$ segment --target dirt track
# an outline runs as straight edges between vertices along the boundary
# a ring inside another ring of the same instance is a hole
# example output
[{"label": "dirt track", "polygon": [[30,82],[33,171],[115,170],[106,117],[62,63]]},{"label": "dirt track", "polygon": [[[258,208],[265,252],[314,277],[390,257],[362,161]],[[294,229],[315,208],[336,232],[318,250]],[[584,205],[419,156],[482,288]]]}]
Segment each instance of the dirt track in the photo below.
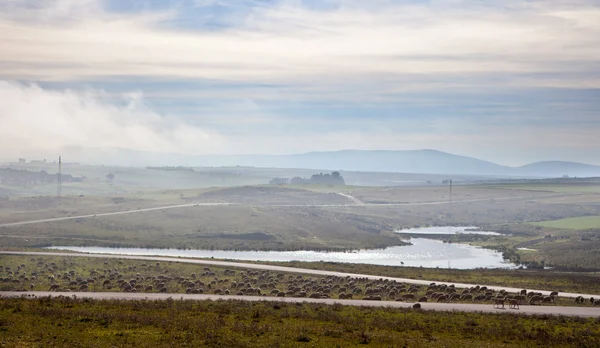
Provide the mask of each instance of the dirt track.
[{"label": "dirt track", "polygon": [[[369,307],[411,308],[414,303],[379,301],[320,299],[243,296],[232,296],[188,294],[148,293],[82,292],[0,292],[0,297],[25,297],[29,298],[42,297],[55,297],[62,296],[103,300],[158,300],[175,299],[204,301],[209,300],[231,300],[254,301],[263,301],[293,303],[312,303],[332,305],[339,304],[350,306]],[[589,317],[600,317],[600,308],[588,307],[542,306],[522,306],[518,309],[509,309],[508,307],[497,309],[488,304],[434,303],[421,303],[422,309],[426,310],[441,311],[479,312],[486,313],[506,313],[536,315],[555,315]]]}]

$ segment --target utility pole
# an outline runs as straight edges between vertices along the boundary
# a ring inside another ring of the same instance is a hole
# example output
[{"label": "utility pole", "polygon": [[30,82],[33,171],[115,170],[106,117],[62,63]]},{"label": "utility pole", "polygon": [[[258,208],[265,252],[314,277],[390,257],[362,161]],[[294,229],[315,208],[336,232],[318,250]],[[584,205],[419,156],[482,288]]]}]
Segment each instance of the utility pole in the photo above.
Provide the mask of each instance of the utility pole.
[{"label": "utility pole", "polygon": [[[449,179],[449,199],[448,210],[451,218],[452,212],[452,179]],[[452,268],[451,267],[451,262],[449,257],[448,262],[448,269]],[[449,245],[453,237],[451,236],[450,235]]]},{"label": "utility pole", "polygon": [[452,179],[449,179],[449,203],[451,206],[452,202]]},{"label": "utility pole", "polygon": [[59,198],[60,200],[62,193],[62,159],[60,155],[58,164],[59,166],[57,177],[57,198]]}]

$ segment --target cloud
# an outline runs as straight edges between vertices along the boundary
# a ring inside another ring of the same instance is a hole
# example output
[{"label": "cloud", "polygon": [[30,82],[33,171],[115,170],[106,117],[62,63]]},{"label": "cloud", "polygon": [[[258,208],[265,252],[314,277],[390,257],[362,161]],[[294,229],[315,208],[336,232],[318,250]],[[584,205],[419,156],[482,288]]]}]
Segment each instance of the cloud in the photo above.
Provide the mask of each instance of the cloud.
[{"label": "cloud", "polygon": [[157,114],[146,106],[141,92],[121,96],[118,101],[110,100],[104,92],[90,89],[82,91],[65,90],[61,91],[45,90],[34,84],[29,85],[0,81],[0,138],[2,142],[0,149],[0,157],[13,160],[18,156],[56,155],[65,148],[70,146],[108,148],[124,148],[132,150],[168,153],[173,152],[191,153],[206,152],[219,147],[221,139],[219,135],[203,128],[187,124],[178,119]]},{"label": "cloud", "polygon": [[560,148],[562,158],[596,161],[593,130],[597,129],[600,50],[600,11],[595,0],[564,1],[560,0],[518,2],[457,0],[420,2],[391,0],[261,1],[207,0],[141,3],[125,10],[101,0],[7,0],[0,3],[0,79],[13,82],[0,82],[0,157],[58,152],[65,146],[119,147],[136,150],[189,153],[283,153],[350,148],[433,148],[494,159],[550,157]]},{"label": "cloud", "polygon": [[[205,30],[201,27],[183,30],[160,25],[167,20],[176,20],[177,12],[165,10],[124,15],[94,9],[99,3],[92,0],[83,1],[63,0],[48,11],[37,10],[30,18],[52,12],[57,19],[68,15],[78,20],[55,22],[46,26],[5,17],[0,22],[0,48],[3,53],[0,76],[18,80],[88,80],[112,77],[137,77],[210,79],[241,83],[271,83],[302,87],[308,86],[342,93],[346,86],[357,87],[376,84],[384,75],[389,78],[377,86],[384,91],[397,85],[396,80],[410,79],[417,84],[422,77],[438,76],[439,81],[429,81],[432,87],[453,86],[448,77],[468,82],[474,89],[482,86],[481,81],[467,81],[471,76],[563,72],[560,80],[529,79],[527,85],[577,86],[577,74],[590,68],[586,63],[597,63],[600,58],[600,10],[588,5],[564,5],[553,1],[500,7],[496,2],[485,5],[470,1],[421,3],[385,1],[368,2],[336,1],[336,6],[326,10],[303,6],[294,1],[277,2],[272,5],[254,5],[245,16],[222,17],[237,20],[221,30]],[[237,7],[225,1],[200,1],[200,5],[222,4],[226,7]],[[585,83],[596,87],[596,79]]]},{"label": "cloud", "polygon": [[[14,160],[18,157],[35,158],[54,158],[60,154],[68,155],[70,161],[76,160],[88,163],[149,165],[163,163],[154,161],[153,153],[192,155],[209,154],[247,154],[266,153],[283,154],[330,150],[355,149],[412,149],[431,148],[498,161],[504,164],[521,164],[527,159],[551,158],[597,162],[596,129],[591,125],[570,124],[557,126],[543,118],[531,120],[529,124],[520,122],[517,115],[510,118],[500,116],[483,120],[434,118],[425,123],[418,118],[380,118],[376,120],[355,118],[316,118],[290,117],[266,110],[261,105],[249,100],[205,111],[189,118],[160,114],[147,105],[141,92],[133,92],[116,95],[90,88],[75,90],[59,90],[45,89],[37,85],[0,81],[0,140],[0,160]],[[190,164],[178,162],[178,157],[172,157],[172,164]],[[519,153],[521,160],[515,160],[514,153]],[[110,149],[124,149],[130,151],[118,152]]]}]

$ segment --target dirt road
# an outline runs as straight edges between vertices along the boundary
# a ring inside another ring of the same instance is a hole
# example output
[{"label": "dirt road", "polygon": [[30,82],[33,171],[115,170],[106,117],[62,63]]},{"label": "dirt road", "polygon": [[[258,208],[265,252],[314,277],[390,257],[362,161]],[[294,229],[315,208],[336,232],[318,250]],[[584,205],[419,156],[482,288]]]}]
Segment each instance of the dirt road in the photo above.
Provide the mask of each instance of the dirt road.
[{"label": "dirt road", "polygon": [[[28,298],[45,297],[55,297],[62,296],[103,300],[165,300],[170,298],[176,300],[195,300],[199,301],[214,300],[268,301],[273,302],[298,303],[312,303],[332,305],[339,304],[350,306],[408,308],[412,307],[413,303],[378,301],[349,300],[323,299],[292,298],[247,296],[232,296],[188,294],[146,293],[84,292],[0,292],[0,297],[24,297]],[[445,311],[478,312],[487,313],[504,313],[538,315],[555,315],[589,317],[600,317],[600,308],[586,307],[542,306],[522,306],[518,309],[511,309],[507,306],[503,309],[496,309],[490,304],[435,303],[421,303],[422,310]]]}]

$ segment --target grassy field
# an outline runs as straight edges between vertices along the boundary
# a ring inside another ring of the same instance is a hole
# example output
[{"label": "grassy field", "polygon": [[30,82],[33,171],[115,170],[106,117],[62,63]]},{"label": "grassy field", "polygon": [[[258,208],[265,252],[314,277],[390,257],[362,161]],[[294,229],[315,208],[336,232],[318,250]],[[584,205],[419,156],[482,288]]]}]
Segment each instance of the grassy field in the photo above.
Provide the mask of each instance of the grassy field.
[{"label": "grassy field", "polygon": [[600,229],[600,216],[585,216],[583,217],[578,217],[547,221],[538,222],[532,223],[535,225],[549,228],[564,229],[573,229],[577,230],[592,229]]},{"label": "grassy field", "polygon": [[79,300],[67,297],[56,299],[0,299],[0,333],[3,347],[52,347],[73,346],[116,347],[130,346],[141,347],[295,347],[349,347],[366,345],[393,347],[522,347],[534,346],[587,348],[600,346],[600,326],[598,320],[547,316],[527,316],[512,314],[490,314],[416,311],[406,309],[360,308],[338,305],[330,306],[306,304],[262,303],[248,303],[236,301],[203,302],[181,301],[109,301]]},{"label": "grassy field", "polygon": [[494,189],[529,191],[552,192],[559,193],[600,193],[600,186],[598,183],[582,184],[575,183],[555,184],[545,184],[528,183],[524,184],[514,184],[492,185],[488,185],[489,188]]}]

